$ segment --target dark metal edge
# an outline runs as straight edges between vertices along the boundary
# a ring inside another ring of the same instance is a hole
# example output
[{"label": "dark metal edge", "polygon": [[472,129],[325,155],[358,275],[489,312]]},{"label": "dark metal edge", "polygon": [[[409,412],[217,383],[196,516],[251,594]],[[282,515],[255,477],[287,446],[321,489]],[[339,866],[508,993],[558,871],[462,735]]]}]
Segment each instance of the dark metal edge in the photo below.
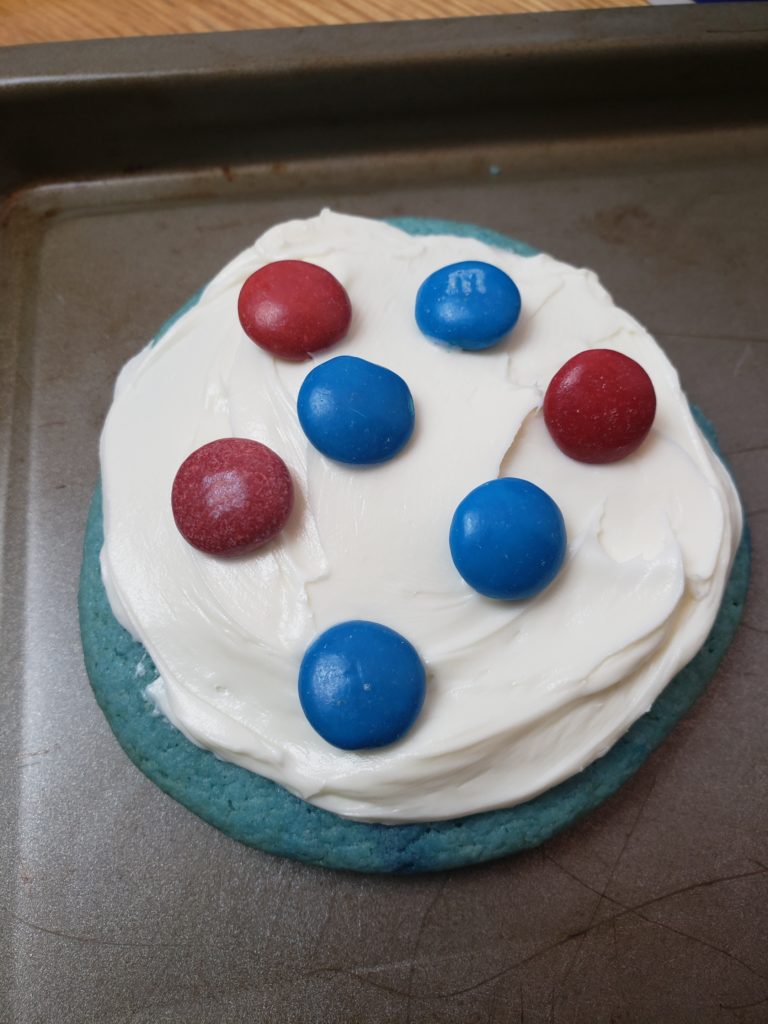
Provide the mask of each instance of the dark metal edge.
[{"label": "dark metal edge", "polygon": [[241,163],[354,148],[364,150],[514,132],[520,137],[612,131],[619,122],[631,131],[765,121],[768,114],[768,3],[687,8],[642,8],[163,37],[38,45],[0,50],[0,121],[5,139],[0,156],[0,192],[42,181],[203,165],[211,161]]},{"label": "dark metal edge", "polygon": [[47,86],[65,81],[89,84],[129,78],[195,78],[213,73],[259,75],[311,66],[398,64],[445,59],[462,62],[502,55],[508,58],[536,51],[538,55],[580,47],[596,53],[608,47],[631,53],[664,46],[678,54],[680,45],[720,50],[726,40],[739,39],[738,47],[760,48],[768,38],[768,1],[728,7],[712,5],[690,9],[633,8],[538,13],[359,24],[108,39],[0,47],[0,89],[16,86]]}]

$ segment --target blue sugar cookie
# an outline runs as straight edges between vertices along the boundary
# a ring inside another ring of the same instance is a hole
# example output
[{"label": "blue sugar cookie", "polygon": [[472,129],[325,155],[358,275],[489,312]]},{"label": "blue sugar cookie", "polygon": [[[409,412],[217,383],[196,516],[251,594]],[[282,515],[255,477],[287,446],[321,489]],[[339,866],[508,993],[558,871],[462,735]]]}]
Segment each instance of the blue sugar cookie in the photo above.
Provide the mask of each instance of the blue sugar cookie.
[{"label": "blue sugar cookie", "polygon": [[[438,870],[478,863],[536,846],[592,810],[615,791],[637,770],[706,688],[735,634],[748,584],[750,564],[748,533],[746,525],[716,622],[699,653],[668,685],[649,711],[605,755],[575,776],[534,799],[515,807],[439,822],[390,826],[351,821],[305,803],[275,783],[225,761],[191,743],[154,709],[143,693],[146,680],[154,677],[144,646],[133,640],[114,618],[100,576],[99,555],[103,540],[101,486],[94,493],[87,522],[79,592],[80,625],[86,668],[97,700],[121,746],[138,767],[164,791],[212,825],[245,844],[313,864],[362,872],[409,873]],[[413,234],[449,234],[473,238],[526,256],[536,251],[492,231],[448,221],[401,217],[390,222]],[[699,424],[717,451],[714,430],[701,414],[695,411]]]}]

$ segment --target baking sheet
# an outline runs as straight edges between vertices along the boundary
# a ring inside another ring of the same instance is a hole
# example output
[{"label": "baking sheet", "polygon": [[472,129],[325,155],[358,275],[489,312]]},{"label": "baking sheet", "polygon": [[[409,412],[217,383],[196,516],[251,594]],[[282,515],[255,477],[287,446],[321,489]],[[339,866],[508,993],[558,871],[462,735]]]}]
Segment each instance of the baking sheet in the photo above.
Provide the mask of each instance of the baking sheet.
[{"label": "baking sheet", "polygon": [[[7,196],[0,212],[0,513],[3,532],[0,656],[0,854],[0,1020],[19,1022],[457,1022],[760,1022],[768,1017],[765,682],[768,338],[765,269],[768,263],[768,81],[761,57],[768,35],[765,3],[739,10],[629,11],[23,48],[0,52],[0,180]],[[85,512],[97,472],[97,438],[118,368],[189,295],[267,226],[290,217],[311,215],[325,205],[370,216],[413,214],[483,223],[598,271],[608,288],[665,344],[691,397],[715,423],[750,515],[754,549],[753,582],[740,632],[708,692],[633,780],[594,814],[536,851],[477,868],[428,877],[367,878],[311,868],[244,848],[202,823],[151,785],[124,757],[90,694],[79,651],[75,596]],[[669,102],[660,102],[660,85],[675,83]]]}]

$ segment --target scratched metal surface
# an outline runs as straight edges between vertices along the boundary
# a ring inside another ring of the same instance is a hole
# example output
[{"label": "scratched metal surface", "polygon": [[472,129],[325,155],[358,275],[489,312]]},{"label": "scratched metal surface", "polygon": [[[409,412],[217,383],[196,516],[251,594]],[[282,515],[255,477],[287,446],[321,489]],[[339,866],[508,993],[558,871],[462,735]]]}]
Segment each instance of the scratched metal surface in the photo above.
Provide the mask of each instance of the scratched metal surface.
[{"label": "scratched metal surface", "polygon": [[[765,271],[768,260],[768,128],[759,118],[701,123],[701,109],[674,125],[627,124],[618,108],[606,131],[553,134],[547,127],[518,139],[507,117],[481,138],[468,130],[414,144],[411,124],[401,146],[347,143],[343,156],[329,150],[219,167],[216,143],[195,171],[158,167],[152,175],[118,173],[24,188],[3,207],[1,388],[3,556],[0,851],[0,1020],[23,1024],[84,1022],[406,1022],[676,1022],[756,1024],[768,1018],[765,683],[768,384]],[[230,257],[274,221],[315,213],[324,203],[359,214],[445,216],[490,225],[597,270],[618,301],[645,322],[677,363],[689,396],[715,421],[750,515],[755,552],[752,588],[740,632],[707,694],[635,778],[593,815],[536,851],[475,869],[404,879],[331,873],[261,854],[227,839],[161,794],[123,756],[91,696],[79,654],[75,594],[85,510],[97,473],[97,438],[116,371],[164,319]],[[312,36],[312,46],[341,47],[350,36]],[[562,39],[573,41],[572,22],[560,20]]]}]

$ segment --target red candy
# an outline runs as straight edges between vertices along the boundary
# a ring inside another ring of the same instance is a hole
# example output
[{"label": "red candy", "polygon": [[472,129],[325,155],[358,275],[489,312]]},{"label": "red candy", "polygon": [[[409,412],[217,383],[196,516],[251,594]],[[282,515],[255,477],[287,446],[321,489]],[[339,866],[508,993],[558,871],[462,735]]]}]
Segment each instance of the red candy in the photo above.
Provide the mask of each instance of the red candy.
[{"label": "red candy", "polygon": [[618,461],[637,449],[649,432],[655,416],[656,398],[653,385],[647,373],[636,361],[612,349],[593,349],[581,352],[565,363],[552,379],[546,392],[543,408],[545,422],[554,441],[566,455],[581,462],[599,464]]},{"label": "red candy", "polygon": [[326,349],[341,340],[348,330],[351,317],[351,304],[346,291],[331,273],[313,264],[296,260],[285,260],[271,263],[252,274],[243,284],[238,301],[238,313],[242,327],[251,340],[274,355],[285,359],[297,361],[304,360],[312,353]]},{"label": "red candy", "polygon": [[215,555],[242,554],[262,546],[281,530],[289,516],[293,501],[293,488],[289,472],[283,460],[268,447],[258,442],[241,438],[225,438],[204,445],[189,455],[181,465],[174,480],[171,497],[172,509],[177,527],[186,540],[197,549]]}]

